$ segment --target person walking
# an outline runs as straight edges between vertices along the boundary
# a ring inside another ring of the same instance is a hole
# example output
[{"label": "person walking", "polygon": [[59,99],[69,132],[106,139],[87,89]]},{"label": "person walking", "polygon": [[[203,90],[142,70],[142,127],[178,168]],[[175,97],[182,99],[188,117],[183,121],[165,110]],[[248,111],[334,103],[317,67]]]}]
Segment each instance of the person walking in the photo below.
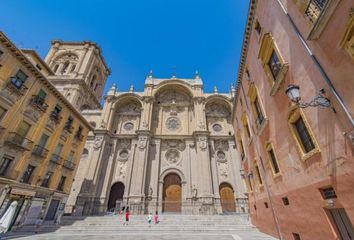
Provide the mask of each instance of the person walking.
[{"label": "person walking", "polygon": [[152,215],[153,214],[149,213],[148,218],[149,229],[151,227],[152,219]]},{"label": "person walking", "polygon": [[154,223],[157,224],[159,223],[159,220],[158,211],[156,211],[154,217]]},{"label": "person walking", "polygon": [[128,225],[129,221],[129,210],[127,207],[125,214],[125,223],[122,225]]}]

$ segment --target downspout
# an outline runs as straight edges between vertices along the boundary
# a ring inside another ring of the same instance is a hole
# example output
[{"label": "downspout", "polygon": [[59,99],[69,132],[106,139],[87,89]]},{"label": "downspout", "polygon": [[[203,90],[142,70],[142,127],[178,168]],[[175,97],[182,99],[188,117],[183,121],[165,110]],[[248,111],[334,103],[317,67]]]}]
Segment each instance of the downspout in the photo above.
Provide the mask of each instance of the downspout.
[{"label": "downspout", "polygon": [[291,24],[295,31],[302,44],[310,56],[313,61],[320,72],[322,76],[328,85],[331,91],[342,108],[347,116],[352,126],[353,128],[354,126],[354,121],[352,116],[350,112],[345,103],[335,88],[331,80],[318,60],[311,50],[297,27],[293,21],[293,20],[286,10],[281,0],[276,0],[281,7],[281,8]]}]

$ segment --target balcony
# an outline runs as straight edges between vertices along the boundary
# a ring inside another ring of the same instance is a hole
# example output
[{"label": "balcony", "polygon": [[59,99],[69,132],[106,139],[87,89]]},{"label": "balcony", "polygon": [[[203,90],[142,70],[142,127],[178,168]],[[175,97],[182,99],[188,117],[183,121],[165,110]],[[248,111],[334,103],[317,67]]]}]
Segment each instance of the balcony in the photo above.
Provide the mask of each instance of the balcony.
[{"label": "balcony", "polygon": [[72,161],[66,160],[63,165],[64,167],[68,169],[73,170],[75,169],[75,165]]},{"label": "balcony", "polygon": [[0,96],[4,99],[11,105],[13,105],[17,100],[18,102],[19,98],[23,96],[26,92],[28,88],[22,83],[23,84],[19,84],[20,80],[16,79],[15,77],[11,77],[10,79],[5,86],[0,92]]},{"label": "balcony", "polygon": [[32,154],[33,154],[40,157],[45,158],[46,158],[48,154],[48,150],[42,146],[38,145],[35,145],[34,150],[33,148]]},{"label": "balcony", "polygon": [[47,110],[48,106],[45,102],[43,98],[38,97],[38,95],[33,95],[31,100],[30,103],[31,105],[35,107],[42,112],[45,112]]},{"label": "balcony", "polygon": [[50,119],[52,120],[57,124],[59,124],[62,119],[63,118],[59,115],[61,114],[55,111],[52,111],[50,115]]},{"label": "balcony", "polygon": [[50,160],[52,162],[56,164],[60,164],[62,162],[62,158],[58,155],[56,154],[52,154],[52,156]]},{"label": "balcony", "polygon": [[64,129],[66,131],[69,133],[72,133],[73,131],[73,129],[72,124],[65,124]]},{"label": "balcony", "polygon": [[79,132],[78,131],[75,135],[75,139],[79,141],[82,141],[84,136]]},{"label": "balcony", "polygon": [[16,147],[22,150],[29,150],[32,148],[33,142],[27,138],[20,135],[15,132],[10,132],[6,139],[5,138],[5,143],[12,146]]}]

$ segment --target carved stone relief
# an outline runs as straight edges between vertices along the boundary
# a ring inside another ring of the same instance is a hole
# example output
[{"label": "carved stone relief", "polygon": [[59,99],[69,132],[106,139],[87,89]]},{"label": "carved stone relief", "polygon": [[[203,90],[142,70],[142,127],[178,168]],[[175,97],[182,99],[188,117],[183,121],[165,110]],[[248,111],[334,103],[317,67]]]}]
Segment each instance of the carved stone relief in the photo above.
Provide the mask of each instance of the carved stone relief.
[{"label": "carved stone relief", "polygon": [[177,165],[180,161],[180,152],[176,149],[170,149],[166,152],[165,156],[165,160],[166,160],[168,164],[173,165]]},{"label": "carved stone relief", "polygon": [[162,141],[162,145],[161,145],[163,150],[167,150],[171,148],[174,148],[180,150],[178,151],[183,151],[185,148],[185,142],[183,140],[179,140],[171,139],[170,140],[166,140]]},{"label": "carved stone relief", "polygon": [[102,147],[102,145],[104,137],[102,136],[96,136],[94,142],[94,149],[96,149],[96,150]]},{"label": "carved stone relief", "polygon": [[144,136],[139,136],[138,145],[138,146],[141,150],[145,149],[147,144],[148,138],[149,137],[142,135]]},{"label": "carved stone relief", "polygon": [[207,142],[207,137],[205,136],[200,136],[198,139],[200,149],[203,151],[205,151],[207,148],[208,143]]},{"label": "carved stone relief", "polygon": [[228,117],[230,114],[229,110],[223,105],[221,104],[216,103],[212,103],[212,104],[207,105],[206,109],[206,113],[207,117]]},{"label": "carved stone relief", "polygon": [[127,163],[124,161],[122,162],[118,162],[117,171],[117,177],[123,179],[125,178],[126,174]]},{"label": "carved stone relief", "polygon": [[169,117],[166,121],[166,128],[170,130],[170,131],[174,131],[178,130],[181,126],[181,124],[180,120],[176,117]]},{"label": "carved stone relief", "polygon": [[228,177],[228,171],[229,173],[228,165],[225,161],[225,163],[220,163],[219,161],[218,166],[219,174],[223,179],[224,177],[224,179]]}]

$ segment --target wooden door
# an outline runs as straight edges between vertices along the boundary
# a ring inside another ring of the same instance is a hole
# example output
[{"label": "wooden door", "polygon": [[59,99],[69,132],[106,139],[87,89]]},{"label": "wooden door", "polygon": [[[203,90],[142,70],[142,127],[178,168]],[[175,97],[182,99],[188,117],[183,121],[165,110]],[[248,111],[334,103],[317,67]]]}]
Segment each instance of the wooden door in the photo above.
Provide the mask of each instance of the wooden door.
[{"label": "wooden door", "polygon": [[168,174],[164,179],[163,204],[163,212],[181,212],[181,180],[178,175],[174,174]]},{"label": "wooden door", "polygon": [[232,188],[229,184],[221,184],[220,187],[220,197],[223,213],[227,213],[234,212],[236,211],[235,200],[234,196],[234,192]]}]

